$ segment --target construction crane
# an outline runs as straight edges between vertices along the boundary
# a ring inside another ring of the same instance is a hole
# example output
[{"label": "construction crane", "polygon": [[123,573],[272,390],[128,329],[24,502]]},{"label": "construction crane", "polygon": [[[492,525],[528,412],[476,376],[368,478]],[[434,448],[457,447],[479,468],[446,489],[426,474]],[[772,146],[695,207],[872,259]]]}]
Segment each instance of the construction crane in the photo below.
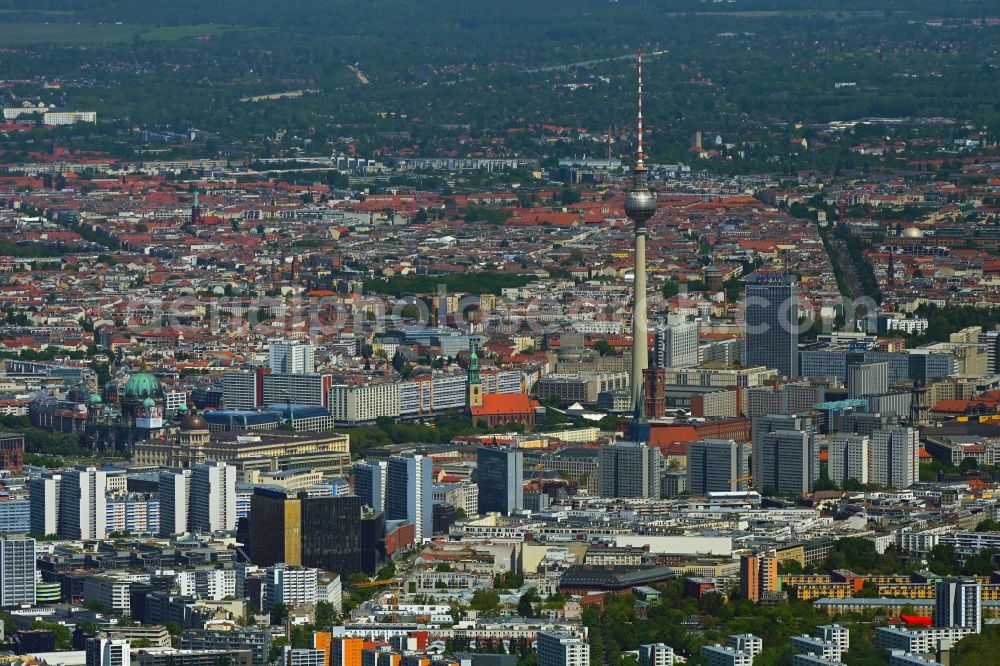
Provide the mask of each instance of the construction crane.
[{"label": "construction crane", "polygon": [[748,486],[752,484],[753,477],[750,475],[742,476],[732,479],[728,482],[731,484],[740,483],[744,483],[748,485]]},{"label": "construction crane", "polygon": [[389,585],[396,581],[393,579],[379,579],[381,580],[367,581],[362,583],[352,584],[351,587],[356,588],[362,588],[379,587]]}]

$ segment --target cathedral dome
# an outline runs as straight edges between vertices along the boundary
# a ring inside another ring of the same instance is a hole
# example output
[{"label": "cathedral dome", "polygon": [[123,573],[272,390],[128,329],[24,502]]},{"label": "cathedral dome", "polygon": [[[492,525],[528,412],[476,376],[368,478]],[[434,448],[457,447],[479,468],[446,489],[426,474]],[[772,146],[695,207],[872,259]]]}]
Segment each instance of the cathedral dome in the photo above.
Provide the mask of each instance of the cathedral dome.
[{"label": "cathedral dome", "polygon": [[151,398],[162,397],[162,388],[159,381],[153,374],[146,372],[140,372],[131,376],[125,385],[123,393],[124,398],[128,399],[137,400],[148,397]]},{"label": "cathedral dome", "polygon": [[206,420],[201,415],[195,414],[188,414],[181,419],[180,426],[183,431],[201,430],[206,430],[208,426]]}]

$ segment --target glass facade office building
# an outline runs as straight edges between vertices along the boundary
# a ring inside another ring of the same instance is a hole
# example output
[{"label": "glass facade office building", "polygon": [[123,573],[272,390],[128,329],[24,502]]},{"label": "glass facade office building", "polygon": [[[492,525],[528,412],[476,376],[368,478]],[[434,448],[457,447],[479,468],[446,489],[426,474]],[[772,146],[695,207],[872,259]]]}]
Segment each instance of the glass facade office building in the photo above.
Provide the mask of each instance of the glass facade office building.
[{"label": "glass facade office building", "polygon": [[785,377],[798,377],[798,325],[797,286],[794,276],[778,275],[750,276],[746,286],[745,318],[746,322],[746,347],[744,365],[753,366],[764,366],[779,370]]}]

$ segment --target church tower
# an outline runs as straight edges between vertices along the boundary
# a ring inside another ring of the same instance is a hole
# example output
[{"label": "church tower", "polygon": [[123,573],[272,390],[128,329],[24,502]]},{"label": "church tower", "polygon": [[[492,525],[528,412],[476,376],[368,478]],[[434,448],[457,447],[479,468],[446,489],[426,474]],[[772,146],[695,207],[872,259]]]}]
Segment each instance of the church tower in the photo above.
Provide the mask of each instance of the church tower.
[{"label": "church tower", "polygon": [[195,226],[201,223],[202,219],[201,208],[199,200],[199,193],[197,188],[194,193],[194,198],[193,205],[191,209],[190,219],[190,223]]},{"label": "church tower", "polygon": [[468,371],[468,393],[467,406],[470,411],[474,408],[482,407],[483,403],[483,392],[481,379],[479,369],[479,362],[476,343],[472,341],[470,352],[470,359]]}]

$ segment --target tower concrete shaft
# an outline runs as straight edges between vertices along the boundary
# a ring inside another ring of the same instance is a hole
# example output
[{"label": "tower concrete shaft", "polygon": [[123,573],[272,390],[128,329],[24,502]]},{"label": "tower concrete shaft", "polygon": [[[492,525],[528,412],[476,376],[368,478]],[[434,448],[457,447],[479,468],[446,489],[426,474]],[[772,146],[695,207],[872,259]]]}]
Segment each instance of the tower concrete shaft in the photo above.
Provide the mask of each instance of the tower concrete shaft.
[{"label": "tower concrete shaft", "polygon": [[637,106],[637,146],[636,163],[633,173],[633,187],[626,197],[624,207],[626,215],[634,222],[635,246],[634,288],[632,322],[632,341],[631,388],[633,412],[638,415],[642,413],[643,389],[643,372],[648,366],[648,339],[646,273],[646,223],[655,214],[657,206],[656,197],[648,188],[643,139],[643,92],[642,55],[641,50],[637,55],[638,83]]},{"label": "tower concrete shaft", "polygon": [[645,225],[636,225],[634,240],[635,244],[634,299],[632,326],[632,351],[630,388],[632,393],[632,405],[634,412],[643,400],[642,392],[643,384],[643,371],[648,368],[648,332],[646,294],[646,230]]}]

